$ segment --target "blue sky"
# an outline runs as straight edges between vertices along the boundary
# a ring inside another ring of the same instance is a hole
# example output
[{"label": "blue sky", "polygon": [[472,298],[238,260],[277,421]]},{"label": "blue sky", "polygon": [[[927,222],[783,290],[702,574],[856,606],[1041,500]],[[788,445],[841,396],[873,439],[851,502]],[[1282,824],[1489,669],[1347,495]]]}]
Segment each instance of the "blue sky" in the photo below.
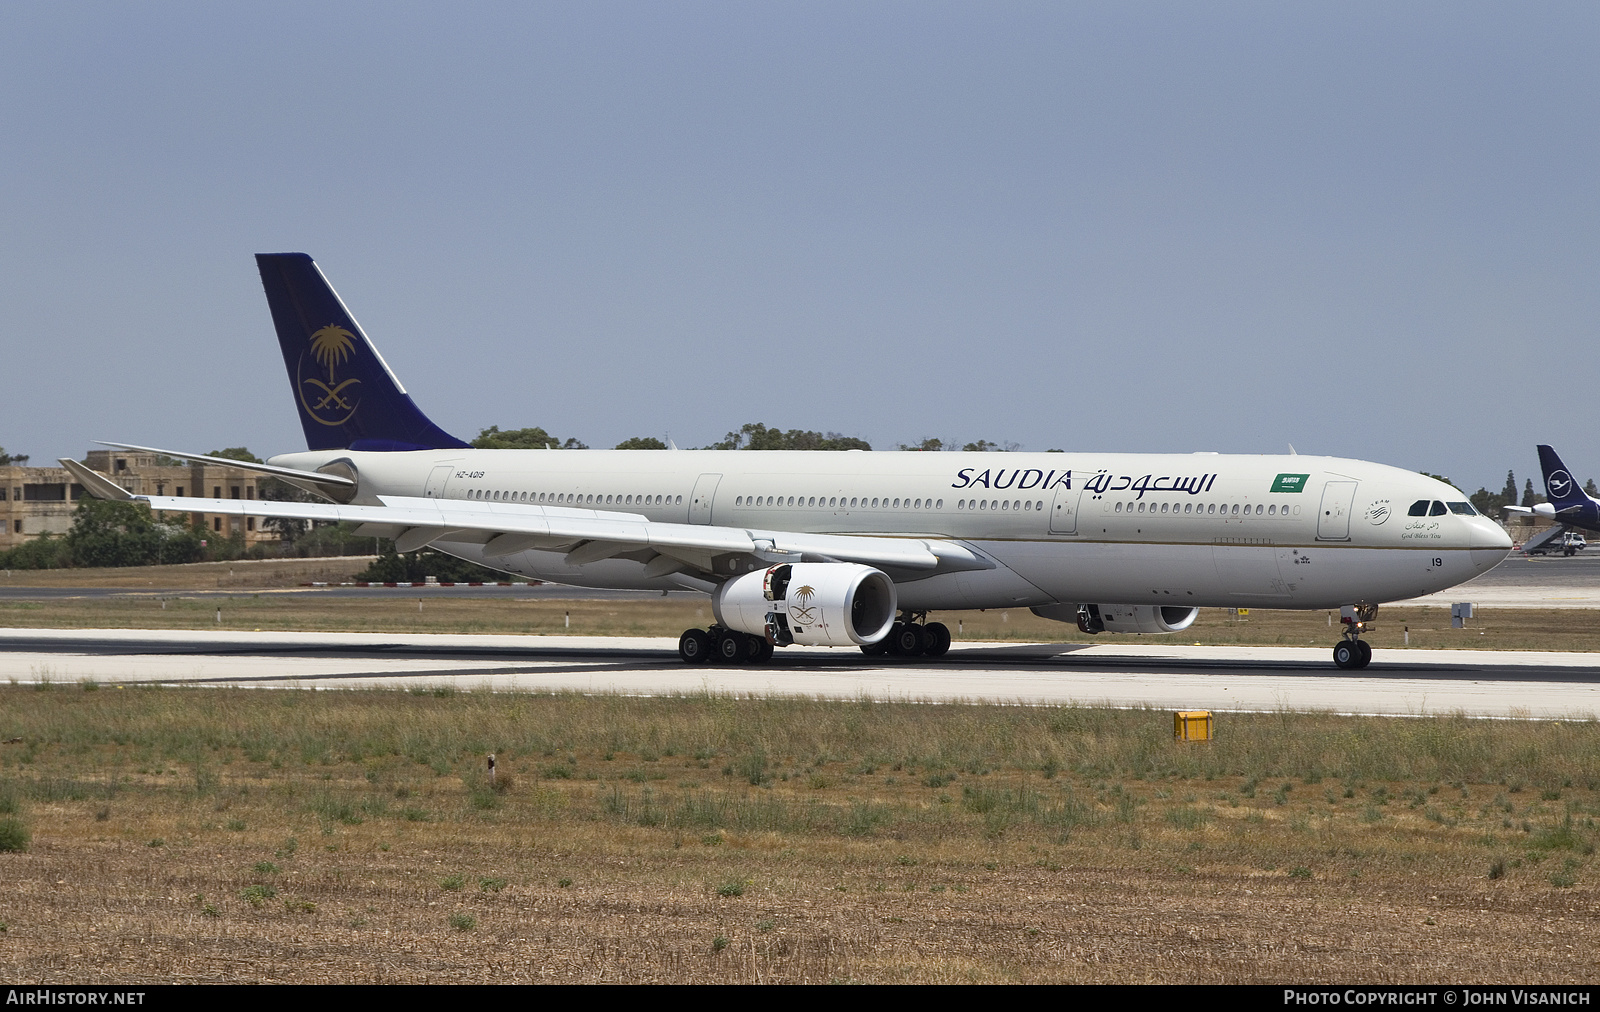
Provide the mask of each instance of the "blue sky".
[{"label": "blue sky", "polygon": [[1446,473],[1470,490],[1538,473],[1533,443],[1554,442],[1579,474],[1600,476],[1600,449],[1588,436],[1600,315],[1600,13],[1586,4],[371,4],[0,6],[1,346],[9,377],[0,444],[37,459],[81,454],[96,437],[202,450],[242,443],[263,454],[303,447],[251,253],[299,249],[313,254],[427,413],[457,435],[533,424],[601,447],[640,434],[701,446],[746,421],[858,434],[882,449],[927,437],[1012,441],[1031,449],[1333,453]]}]

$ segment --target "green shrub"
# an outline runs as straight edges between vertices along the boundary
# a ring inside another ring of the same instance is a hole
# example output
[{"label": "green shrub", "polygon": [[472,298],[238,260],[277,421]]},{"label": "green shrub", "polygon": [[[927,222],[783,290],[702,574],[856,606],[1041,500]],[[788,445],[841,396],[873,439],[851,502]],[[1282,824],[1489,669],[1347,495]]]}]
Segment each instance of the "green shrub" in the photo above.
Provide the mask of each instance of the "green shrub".
[{"label": "green shrub", "polygon": [[259,908],[268,900],[274,898],[277,894],[274,887],[264,884],[253,884],[240,891],[240,897],[249,903],[252,907]]},{"label": "green shrub", "polygon": [[19,852],[28,850],[31,837],[28,829],[21,820],[13,817],[0,819],[0,852]]}]

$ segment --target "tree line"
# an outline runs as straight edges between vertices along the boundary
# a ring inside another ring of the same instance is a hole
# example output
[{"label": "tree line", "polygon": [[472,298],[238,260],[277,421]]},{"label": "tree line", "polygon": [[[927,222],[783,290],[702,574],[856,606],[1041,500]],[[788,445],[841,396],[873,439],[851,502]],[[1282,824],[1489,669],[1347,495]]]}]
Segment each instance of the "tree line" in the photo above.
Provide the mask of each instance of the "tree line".
[{"label": "tree line", "polygon": [[[753,421],[727,433],[723,439],[695,449],[722,450],[813,450],[836,451],[874,449],[867,440],[834,432],[769,427],[763,423]],[[497,425],[480,430],[470,444],[479,449],[589,449],[589,445],[571,436],[563,440],[538,427],[502,431]],[[997,442],[982,439],[965,443],[928,438],[914,444],[897,443],[897,450],[931,452],[960,450],[970,452],[1015,451],[1021,448],[1016,442]],[[636,436],[624,440],[613,448],[621,450],[664,450],[670,448],[666,442],[651,436]]]}]

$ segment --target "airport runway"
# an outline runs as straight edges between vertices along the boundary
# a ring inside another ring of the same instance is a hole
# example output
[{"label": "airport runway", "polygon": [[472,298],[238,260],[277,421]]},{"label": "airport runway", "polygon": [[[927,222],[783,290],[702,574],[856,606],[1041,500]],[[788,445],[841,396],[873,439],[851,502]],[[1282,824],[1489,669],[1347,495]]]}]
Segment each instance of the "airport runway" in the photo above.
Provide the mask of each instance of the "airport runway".
[{"label": "airport runway", "polygon": [[789,648],[766,667],[688,667],[677,660],[675,640],[539,636],[0,629],[0,675],[16,683],[95,681],[105,687],[139,683],[318,688],[402,687],[595,692],[647,695],[701,692],[947,702],[969,699],[1032,705],[1082,704],[1270,711],[1284,709],[1403,715],[1462,713],[1482,717],[1594,719],[1600,712],[1600,655],[1574,653],[1382,650],[1364,673],[1339,672],[1323,647],[1205,647],[1145,644],[1040,644],[956,646],[941,662],[866,657],[851,649]]}]

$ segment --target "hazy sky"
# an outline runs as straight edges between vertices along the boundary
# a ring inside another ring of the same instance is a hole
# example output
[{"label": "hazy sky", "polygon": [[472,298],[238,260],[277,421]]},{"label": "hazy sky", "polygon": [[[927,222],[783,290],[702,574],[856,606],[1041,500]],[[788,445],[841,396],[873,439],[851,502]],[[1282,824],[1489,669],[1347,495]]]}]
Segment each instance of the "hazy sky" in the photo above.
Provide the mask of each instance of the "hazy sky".
[{"label": "hazy sky", "polygon": [[1600,369],[1600,9],[1592,4],[1139,4],[1103,4],[370,4],[7,4],[0,7],[0,339],[5,376],[0,445],[44,461],[110,438],[199,451],[241,443],[264,455],[304,447],[251,254],[296,249],[314,255],[424,410],[452,433],[535,425],[603,447],[637,434],[701,446],[746,421],[859,434],[881,449],[927,437],[1013,441],[1029,449],[1334,453],[1445,473],[1469,490],[1538,474],[1533,444],[1553,441],[1582,478],[1600,473],[1590,421]]}]

